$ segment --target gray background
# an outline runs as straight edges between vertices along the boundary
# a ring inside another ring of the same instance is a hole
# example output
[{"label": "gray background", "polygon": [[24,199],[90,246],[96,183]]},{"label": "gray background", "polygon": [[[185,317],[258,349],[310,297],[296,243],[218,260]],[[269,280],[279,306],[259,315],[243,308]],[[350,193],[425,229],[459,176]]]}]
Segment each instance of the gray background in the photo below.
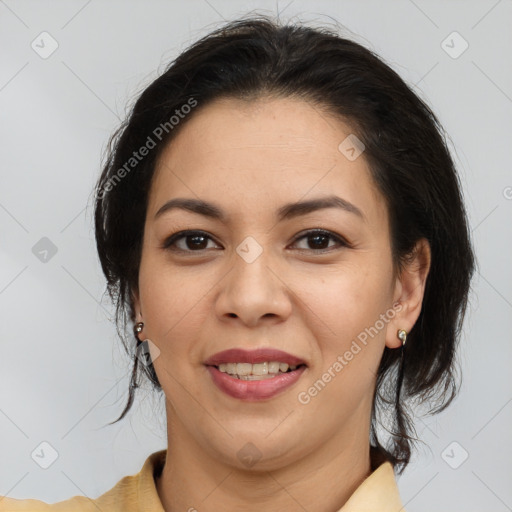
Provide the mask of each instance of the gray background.
[{"label": "gray background", "polygon": [[[425,442],[398,483],[407,512],[512,510],[510,423],[512,419],[511,353],[512,303],[512,175],[510,170],[512,114],[512,74],[510,70],[512,5],[511,0],[439,1],[257,1],[196,0],[187,2],[139,1],[28,1],[0,0],[0,110],[1,114],[0,261],[0,495],[56,502],[78,494],[94,498],[111,488],[121,477],[138,472],[149,453],[166,447],[163,401],[143,390],[128,418],[111,427],[102,427],[117,417],[125,404],[129,367],[114,329],[93,241],[91,190],[100,168],[101,152],[132,98],[162,71],[167,62],[193,41],[223,21],[255,9],[269,13],[280,11],[282,19],[314,20],[332,25],[331,17],[347,27],[347,34],[380,54],[435,110],[451,137],[467,203],[479,263],[460,352],[464,380],[460,397],[444,414],[418,420],[417,432]],[[46,460],[36,460],[43,441],[51,445],[59,457],[45,470],[39,464],[50,464],[52,449],[43,444]],[[42,59],[53,43],[45,31],[59,44],[55,53]]]}]

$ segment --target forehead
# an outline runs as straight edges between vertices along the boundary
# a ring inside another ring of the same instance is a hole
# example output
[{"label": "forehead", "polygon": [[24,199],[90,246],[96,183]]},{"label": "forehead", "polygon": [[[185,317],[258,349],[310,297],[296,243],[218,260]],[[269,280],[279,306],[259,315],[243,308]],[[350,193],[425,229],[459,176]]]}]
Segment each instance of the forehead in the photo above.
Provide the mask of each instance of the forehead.
[{"label": "forehead", "polygon": [[217,100],[196,111],[162,153],[157,166],[150,196],[150,210],[154,213],[161,203],[173,197],[198,197],[228,206],[250,206],[246,201],[250,199],[263,208],[275,209],[282,203],[332,194],[336,194],[357,205],[367,217],[382,218],[384,203],[371,178],[364,152],[357,159],[349,159],[342,150],[353,135],[349,125],[304,100],[288,98],[265,98],[251,101],[232,99]]}]

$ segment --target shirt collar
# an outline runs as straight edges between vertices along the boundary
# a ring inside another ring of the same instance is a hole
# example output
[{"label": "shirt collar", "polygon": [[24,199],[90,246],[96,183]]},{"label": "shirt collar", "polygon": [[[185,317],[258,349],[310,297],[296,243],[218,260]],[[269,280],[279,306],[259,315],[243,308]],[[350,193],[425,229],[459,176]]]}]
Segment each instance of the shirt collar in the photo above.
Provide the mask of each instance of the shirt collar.
[{"label": "shirt collar", "polygon": [[405,512],[400,497],[396,481],[392,464],[386,460],[365,479],[354,492],[339,512]]},{"label": "shirt collar", "polygon": [[[377,461],[378,466],[357,488],[342,508],[337,512],[405,512],[400,497],[394,473],[393,465],[388,461],[383,462]],[[155,475],[159,475],[165,463],[167,450],[163,449],[150,455],[146,460],[139,474],[138,490],[139,508],[140,512],[150,510],[154,512],[165,512],[158,495],[154,479]],[[372,469],[376,466],[374,449],[372,451]]]},{"label": "shirt collar", "polygon": [[149,510],[153,512],[165,512],[158,494],[154,477],[160,474],[166,461],[167,448],[153,453],[147,458],[139,474],[138,489],[138,508],[139,512],[145,512]]}]

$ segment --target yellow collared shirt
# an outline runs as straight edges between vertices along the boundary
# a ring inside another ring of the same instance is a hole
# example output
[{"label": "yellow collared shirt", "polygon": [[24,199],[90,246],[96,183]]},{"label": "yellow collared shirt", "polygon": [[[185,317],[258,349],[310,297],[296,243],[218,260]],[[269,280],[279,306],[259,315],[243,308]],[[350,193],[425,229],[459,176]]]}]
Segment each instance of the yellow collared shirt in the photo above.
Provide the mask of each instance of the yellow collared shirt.
[{"label": "yellow collared shirt", "polygon": [[[18,512],[22,511],[41,512],[165,512],[158,495],[154,478],[155,472],[160,472],[165,462],[167,450],[159,450],[148,457],[139,473],[122,478],[113,488],[95,499],[91,499],[83,496],[76,496],[69,499],[52,504],[48,504],[42,501],[30,499],[16,499],[0,496],[0,512]],[[342,508],[337,512],[404,512],[398,490],[392,464],[388,462],[382,462],[359,486]]]}]

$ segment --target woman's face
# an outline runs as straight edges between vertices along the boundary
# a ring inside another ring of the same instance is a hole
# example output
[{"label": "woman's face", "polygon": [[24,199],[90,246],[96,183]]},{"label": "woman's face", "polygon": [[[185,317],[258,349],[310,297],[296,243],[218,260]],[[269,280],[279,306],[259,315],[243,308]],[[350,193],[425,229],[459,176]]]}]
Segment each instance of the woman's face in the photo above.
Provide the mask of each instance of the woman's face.
[{"label": "woman's face", "polygon": [[[385,345],[394,348],[401,346],[396,334],[398,328],[411,329],[417,313],[394,303],[403,299],[402,282],[393,278],[388,216],[384,200],[372,183],[364,153],[354,140],[350,127],[298,99],[265,99],[249,102],[231,99],[219,100],[196,112],[164,152],[159,161],[150,192],[139,277],[139,293],[134,303],[145,328],[139,339],[150,338],[156,373],[165,393],[170,439],[188,450],[237,467],[276,468],[315,453],[320,457],[367,444],[376,373]],[[278,350],[289,354],[249,353],[213,356],[230,349],[249,351],[260,349]],[[295,371],[275,375],[276,363],[293,363],[292,355],[298,367]],[[190,208],[175,206],[160,210],[168,200],[188,199]],[[264,374],[242,380],[220,370]],[[166,245],[171,235],[188,230],[202,233],[187,233]],[[327,208],[314,202],[335,199]],[[223,360],[231,365],[217,369]]]}]

